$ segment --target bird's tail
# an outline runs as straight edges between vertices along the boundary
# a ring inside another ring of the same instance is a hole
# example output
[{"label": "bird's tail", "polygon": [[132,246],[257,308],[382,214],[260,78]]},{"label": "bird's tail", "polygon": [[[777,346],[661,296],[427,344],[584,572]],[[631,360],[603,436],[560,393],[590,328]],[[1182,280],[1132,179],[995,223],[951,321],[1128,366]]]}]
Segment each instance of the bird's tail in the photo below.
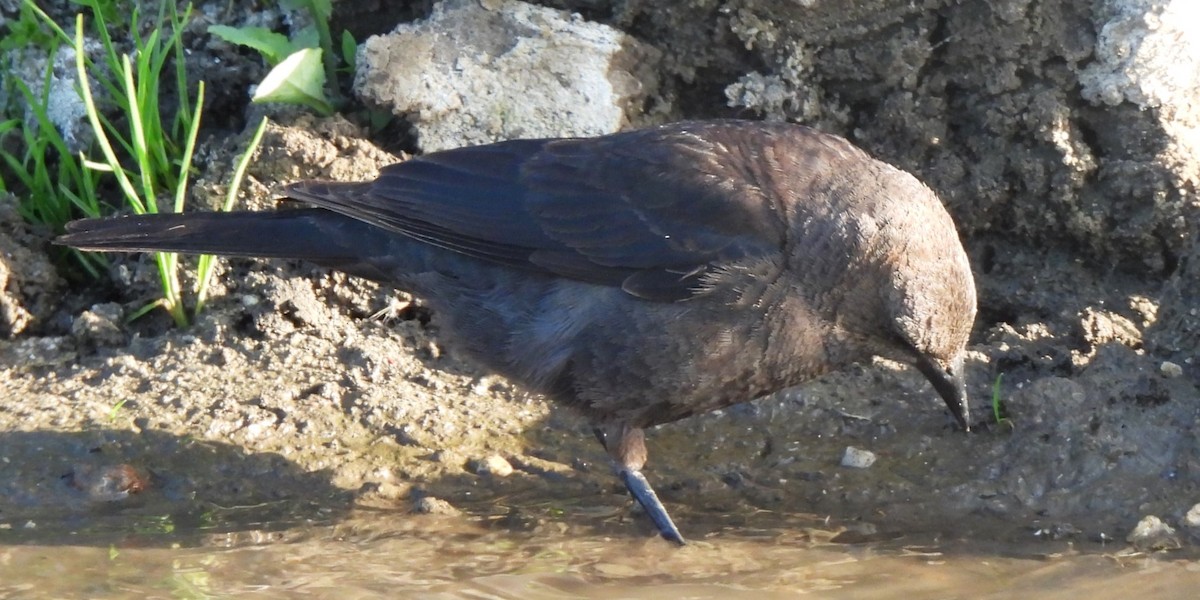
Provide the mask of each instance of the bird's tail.
[{"label": "bird's tail", "polygon": [[347,258],[352,249],[338,242],[346,237],[345,227],[352,224],[353,220],[322,209],[296,209],[264,212],[207,212],[147,214],[110,218],[77,220],[67,224],[65,233],[56,239],[54,243],[91,251],[115,251],[119,252],[160,251],[246,257],[299,258],[322,262],[331,259]]}]

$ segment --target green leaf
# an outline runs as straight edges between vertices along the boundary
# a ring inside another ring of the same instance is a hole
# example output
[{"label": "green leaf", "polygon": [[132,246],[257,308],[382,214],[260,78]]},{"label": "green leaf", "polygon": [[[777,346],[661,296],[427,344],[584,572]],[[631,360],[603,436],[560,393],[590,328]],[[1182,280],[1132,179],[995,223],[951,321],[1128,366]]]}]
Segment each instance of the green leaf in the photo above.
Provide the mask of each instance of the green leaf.
[{"label": "green leaf", "polygon": [[350,73],[353,74],[356,70],[356,58],[357,44],[352,34],[347,30],[343,30],[341,45],[342,57]]},{"label": "green leaf", "polygon": [[252,100],[257,103],[276,102],[305,105],[322,115],[327,116],[333,114],[333,108],[327,99],[324,92],[325,76],[321,59],[321,50],[316,48],[306,48],[292,54],[270,71],[259,85]]},{"label": "green leaf", "polygon": [[259,52],[269,65],[273,66],[278,64],[299,47],[294,45],[286,36],[262,27],[246,27],[238,28],[222,25],[210,25],[208,32],[230,43],[249,47]]}]

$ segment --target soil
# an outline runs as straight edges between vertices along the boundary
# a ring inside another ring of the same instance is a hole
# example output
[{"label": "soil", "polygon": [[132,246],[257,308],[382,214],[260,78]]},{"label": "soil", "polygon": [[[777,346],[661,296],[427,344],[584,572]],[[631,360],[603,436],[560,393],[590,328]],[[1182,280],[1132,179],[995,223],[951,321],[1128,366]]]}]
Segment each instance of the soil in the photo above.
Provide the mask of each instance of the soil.
[{"label": "soil", "polygon": [[[1194,242],[1170,225],[1197,204],[1194,188],[1153,188],[1139,154],[1121,164],[1145,186],[1070,179],[1057,155],[1038,158],[1046,146],[1021,146],[1034,121],[1056,111],[989,113],[969,98],[987,86],[972,74],[956,96],[936,79],[964,66],[961,53],[942,59],[921,54],[887,54],[934,71],[913,79],[831,78],[830,69],[863,69],[846,36],[878,45],[884,31],[911,48],[928,49],[927,30],[988,21],[977,8],[931,4],[929,15],[892,11],[828,23],[803,69],[780,55],[778,16],[750,1],[716,19],[655,38],[685,16],[623,2],[609,12],[590,2],[585,12],[666,49],[661,106],[675,119],[729,115],[721,89],[751,71],[786,83],[792,91],[816,81],[809,109],[780,105],[778,117],[809,117],[922,176],[944,196],[962,227],[980,291],[980,314],[968,357],[973,431],[956,431],[936,394],[916,371],[881,359],[757,401],[651,430],[647,474],[686,535],[699,538],[776,515],[811,513],[829,518],[829,528],[866,540],[917,531],[979,539],[1070,540],[1083,547],[1121,545],[1144,517],[1157,516],[1173,530],[1129,538],[1139,550],[1190,547],[1200,530],[1187,514],[1200,500],[1200,371],[1194,363],[1196,330]],[[211,302],[188,329],[175,328],[160,310],[128,323],[126,316],[156,298],[156,276],[148,256],[112,256],[107,282],[52,276],[61,252],[49,244],[52,233],[20,222],[9,198],[0,207],[0,455],[0,537],[33,525],[43,532],[103,527],[107,516],[149,519],[171,514],[175,522],[235,530],[247,514],[260,521],[331,520],[356,508],[443,515],[466,522],[503,516],[499,526],[516,530],[559,526],[563,507],[590,526],[628,517],[628,502],[587,422],[465,362],[439,335],[439,315],[397,290],[291,261],[222,260]],[[343,117],[321,118],[280,110],[251,171],[246,204],[267,208],[272,187],[299,178],[366,179],[382,164],[404,158]],[[236,118],[229,129],[208,129],[194,203],[215,205],[245,137]],[[1087,51],[1036,82],[1094,122],[1102,110],[1064,92]],[[194,59],[241,86],[254,58],[216,45]],[[1093,18],[1081,1],[1071,11],[1018,29],[1024,38]],[[864,468],[841,466],[848,447],[869,451],[877,460]],[[610,535],[651,535],[649,521],[632,516]],[[1087,43],[1054,37],[1037,46],[1046,55]],[[1035,105],[1040,97],[1023,82],[1002,92]],[[1114,139],[1103,137],[1090,148],[1104,165]],[[960,137],[932,147],[929,127]],[[1079,206],[1101,207],[1101,221],[1079,218]],[[599,519],[583,507],[614,508]],[[953,100],[929,109],[926,96]],[[257,123],[257,107],[243,121]]]}]

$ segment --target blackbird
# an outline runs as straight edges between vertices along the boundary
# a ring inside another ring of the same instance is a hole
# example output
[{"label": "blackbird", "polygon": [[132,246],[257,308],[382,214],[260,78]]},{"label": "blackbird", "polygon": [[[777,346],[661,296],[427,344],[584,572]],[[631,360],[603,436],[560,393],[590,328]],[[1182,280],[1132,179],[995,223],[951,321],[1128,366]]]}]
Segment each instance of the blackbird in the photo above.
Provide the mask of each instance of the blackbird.
[{"label": "blackbird", "polygon": [[647,457],[643,429],[758,398],[876,355],[912,364],[925,375],[963,429],[969,428],[963,359],[977,304],[972,273],[954,224],[935,194],[911,175],[871,157],[841,138],[794,124],[723,120],[678,123],[590,138],[524,139],[437,152],[388,166],[374,181],[349,183],[304,181],[283,187],[282,196],[308,206],[276,211],[145,215],[73,221],[55,243],[96,251],[171,251],[239,256],[297,258],[396,286],[425,299],[454,346],[488,368],[589,417],[625,484],[668,541],[685,541],[641,471]]}]

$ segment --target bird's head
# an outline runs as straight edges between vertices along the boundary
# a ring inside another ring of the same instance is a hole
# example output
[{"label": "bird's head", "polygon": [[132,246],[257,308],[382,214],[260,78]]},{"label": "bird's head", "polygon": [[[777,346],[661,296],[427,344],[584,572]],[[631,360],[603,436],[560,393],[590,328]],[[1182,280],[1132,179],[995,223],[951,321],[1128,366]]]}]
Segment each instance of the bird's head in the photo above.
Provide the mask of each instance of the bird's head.
[{"label": "bird's head", "polygon": [[867,353],[912,363],[926,376],[964,429],[969,427],[963,356],[976,314],[976,290],[968,259],[952,218],[934,192],[909,173],[841,147],[836,161],[807,146],[796,152],[818,166],[835,164],[840,168],[812,169],[805,185],[797,185],[788,205],[792,211],[788,239],[791,245],[787,263],[800,280],[796,286],[805,301],[802,305],[830,318],[838,331],[835,365],[861,360]]},{"label": "bird's head", "polygon": [[894,248],[888,261],[891,284],[882,287],[883,303],[892,332],[911,354],[917,367],[931,383],[963,428],[969,430],[968,400],[965,385],[964,354],[976,313],[976,290],[967,257],[952,221],[932,191],[924,189],[926,210],[905,211],[915,219],[907,224],[919,233],[902,236],[903,243]]}]

